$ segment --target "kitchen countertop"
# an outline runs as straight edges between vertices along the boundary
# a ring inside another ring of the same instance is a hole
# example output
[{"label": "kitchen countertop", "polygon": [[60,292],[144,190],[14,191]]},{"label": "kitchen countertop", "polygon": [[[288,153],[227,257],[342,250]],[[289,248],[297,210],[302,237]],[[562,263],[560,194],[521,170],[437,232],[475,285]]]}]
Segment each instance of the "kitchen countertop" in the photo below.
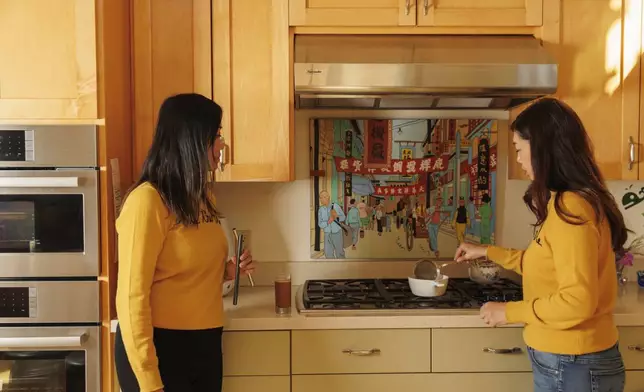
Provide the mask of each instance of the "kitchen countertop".
[{"label": "kitchen countertop", "polygon": [[[305,315],[297,313],[295,297],[300,287],[293,286],[292,314],[288,316],[277,316],[274,311],[274,287],[245,287],[240,289],[239,301],[237,306],[232,305],[232,294],[224,299],[226,318],[225,330],[230,331],[253,330],[289,330],[312,329],[382,329],[417,328],[458,328],[487,327],[479,317],[478,310],[408,310],[401,314],[384,310],[367,313],[363,311],[340,311],[337,316],[321,316]],[[615,321],[618,326],[644,326],[644,289],[639,288],[636,283],[629,283],[621,288],[615,311]],[[112,333],[116,330],[117,320],[112,320]]]}]

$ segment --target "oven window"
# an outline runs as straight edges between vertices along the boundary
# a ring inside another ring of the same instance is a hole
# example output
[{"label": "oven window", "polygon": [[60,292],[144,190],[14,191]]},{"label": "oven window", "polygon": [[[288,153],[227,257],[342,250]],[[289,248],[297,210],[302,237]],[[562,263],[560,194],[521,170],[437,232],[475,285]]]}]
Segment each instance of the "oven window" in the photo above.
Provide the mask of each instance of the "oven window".
[{"label": "oven window", "polygon": [[35,195],[0,195],[0,253],[57,253],[84,252],[84,245],[83,195],[79,194],[56,194],[48,195],[39,194]]},{"label": "oven window", "polygon": [[85,376],[86,370],[85,351],[6,351],[0,353],[0,391],[5,392],[21,391],[38,392],[85,392],[86,382]]}]

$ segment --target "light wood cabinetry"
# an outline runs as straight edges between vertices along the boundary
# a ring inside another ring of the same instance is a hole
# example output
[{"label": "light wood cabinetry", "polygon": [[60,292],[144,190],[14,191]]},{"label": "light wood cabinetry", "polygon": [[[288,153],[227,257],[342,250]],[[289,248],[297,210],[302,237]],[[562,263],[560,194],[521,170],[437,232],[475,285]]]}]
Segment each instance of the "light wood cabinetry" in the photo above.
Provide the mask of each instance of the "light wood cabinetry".
[{"label": "light wood cabinetry", "polygon": [[496,373],[484,374],[462,374],[391,374],[349,375],[293,376],[292,385],[292,392],[352,392],[359,391],[382,392],[398,391],[415,392],[438,391],[442,390],[449,391],[505,392],[532,391],[532,373],[512,373],[500,374]]},{"label": "light wood cabinetry", "polygon": [[644,371],[626,371],[626,386],[624,392],[644,392]]},{"label": "light wood cabinetry", "polygon": [[95,0],[63,0],[51,1],[31,0],[1,0],[0,8],[0,119],[76,120],[98,118],[96,15]]},{"label": "light wood cabinetry", "polygon": [[619,329],[620,351],[623,357],[625,366],[627,370],[644,370],[644,344],[644,327],[623,327]]},{"label": "light wood cabinetry", "polygon": [[522,328],[483,329],[479,328],[470,328],[466,329],[432,329],[432,372],[443,373],[490,372],[531,372],[531,364],[527,352],[527,348],[522,337]]},{"label": "light wood cabinetry", "polygon": [[291,389],[291,380],[289,376],[259,376],[255,377],[224,377],[222,392],[251,392],[255,391],[268,392],[289,392]]},{"label": "light wood cabinetry", "polygon": [[332,330],[310,331],[292,331],[292,374],[387,373],[421,373],[430,371],[430,330],[377,330]]},{"label": "light wood cabinetry", "polygon": [[488,0],[484,1],[468,0],[374,0],[370,1],[356,0],[290,0],[289,21],[291,26],[336,26],[340,27],[391,26],[443,26],[478,27],[521,26],[540,26],[542,21],[543,0]]},{"label": "light wood cabinetry", "polygon": [[[644,162],[644,156],[638,145],[644,140],[641,135],[640,119],[644,108],[640,94],[642,84],[640,54],[642,50],[641,34],[642,18],[642,1],[607,2],[591,0],[561,0],[561,18],[556,18],[557,9],[549,8],[544,10],[549,17],[544,21],[543,36],[545,47],[556,56],[559,66],[559,87],[556,95],[567,103],[578,113],[592,140],[597,161],[604,176],[612,180],[634,180],[644,178]],[[516,155],[511,145],[510,152],[509,178],[520,179],[526,178],[516,161]],[[629,165],[632,142],[635,164]]]},{"label": "light wood cabinetry", "polygon": [[294,177],[294,155],[293,144],[294,114],[293,83],[291,75],[293,38],[288,26],[288,2],[281,0],[213,0],[213,79],[214,98],[224,109],[222,132],[228,145],[224,159],[226,165],[223,172],[217,172],[217,181],[291,181]]},{"label": "light wood cabinetry", "polygon": [[223,338],[224,376],[231,376],[290,375],[290,333],[286,331],[270,331],[252,332],[224,332]]}]

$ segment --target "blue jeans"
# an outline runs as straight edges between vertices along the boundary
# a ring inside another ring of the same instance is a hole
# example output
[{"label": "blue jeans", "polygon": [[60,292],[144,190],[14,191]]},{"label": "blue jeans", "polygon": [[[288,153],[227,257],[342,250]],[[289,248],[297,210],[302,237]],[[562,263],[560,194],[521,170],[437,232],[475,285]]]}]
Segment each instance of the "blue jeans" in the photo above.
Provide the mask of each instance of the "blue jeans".
[{"label": "blue jeans", "polygon": [[579,355],[567,355],[547,353],[528,348],[528,352],[532,363],[535,392],[623,392],[625,385],[625,367],[617,345],[611,348],[601,352]]}]

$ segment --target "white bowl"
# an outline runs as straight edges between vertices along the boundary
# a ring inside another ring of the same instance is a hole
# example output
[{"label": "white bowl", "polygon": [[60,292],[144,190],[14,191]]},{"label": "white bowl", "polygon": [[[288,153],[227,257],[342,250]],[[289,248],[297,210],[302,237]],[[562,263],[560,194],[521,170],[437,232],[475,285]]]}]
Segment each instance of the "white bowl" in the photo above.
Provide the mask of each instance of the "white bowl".
[{"label": "white bowl", "polygon": [[420,297],[431,297],[442,296],[446,292],[448,284],[449,277],[445,275],[441,275],[438,279],[434,280],[430,280],[420,279],[412,277],[408,277],[410,288],[413,294]]}]

